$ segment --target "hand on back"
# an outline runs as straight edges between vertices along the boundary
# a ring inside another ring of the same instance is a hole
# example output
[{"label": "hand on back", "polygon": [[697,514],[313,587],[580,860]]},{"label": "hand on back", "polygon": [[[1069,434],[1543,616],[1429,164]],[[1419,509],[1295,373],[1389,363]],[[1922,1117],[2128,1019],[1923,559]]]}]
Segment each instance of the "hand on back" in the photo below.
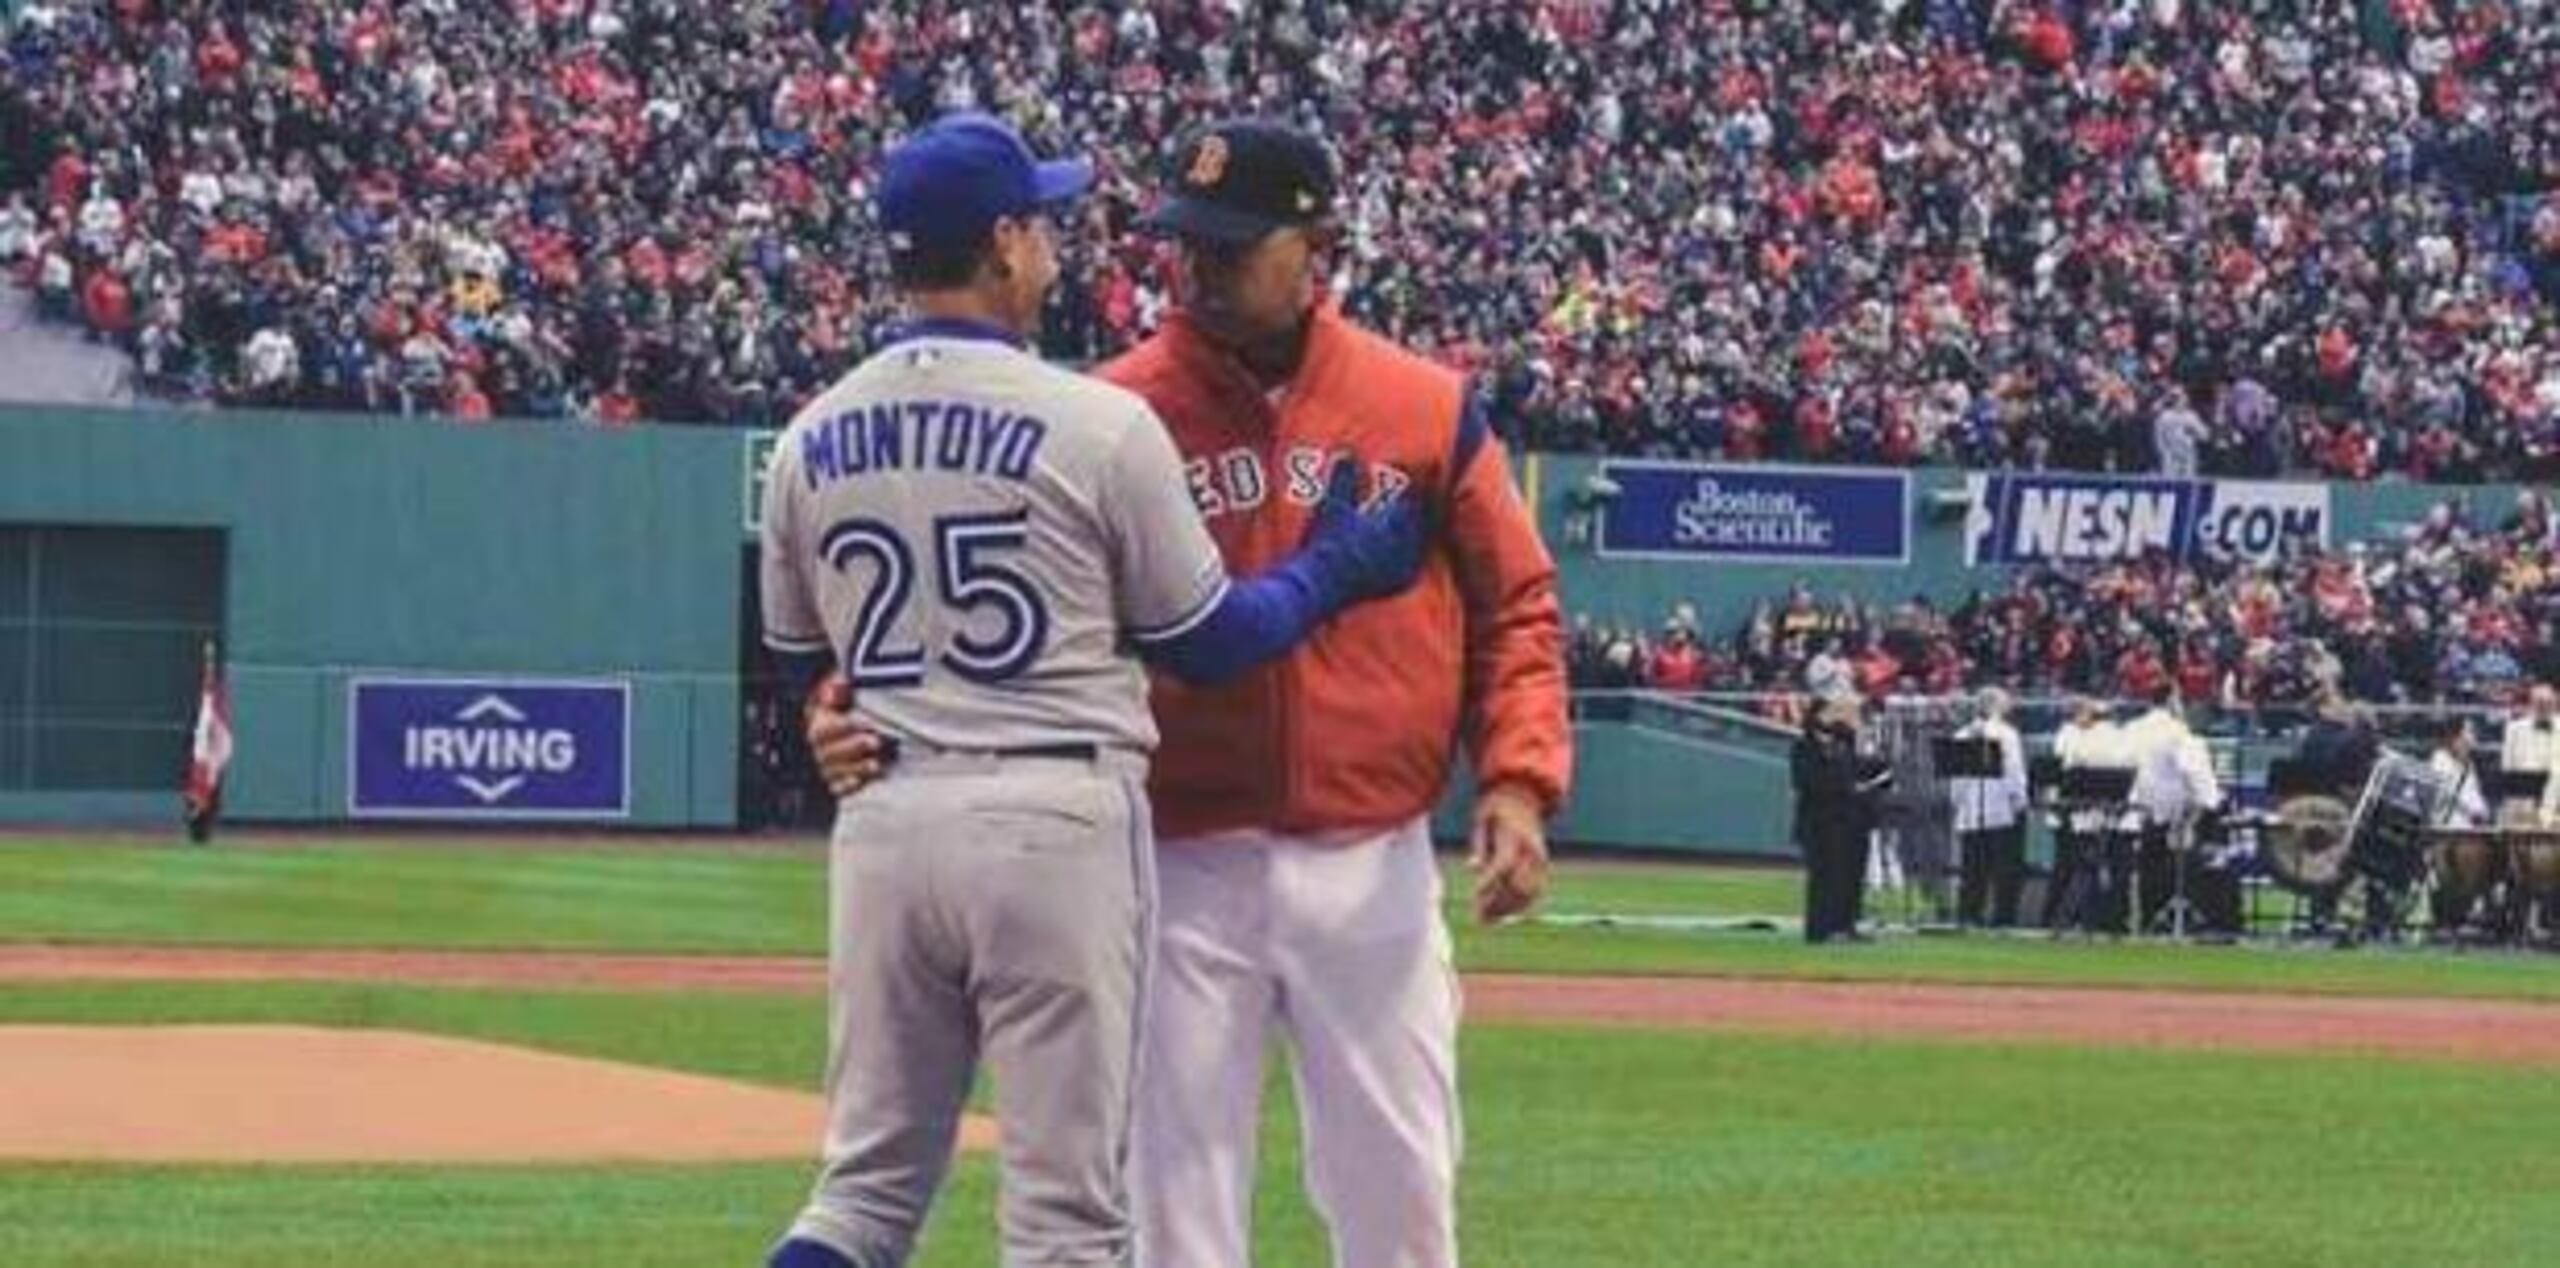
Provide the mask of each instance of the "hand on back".
[{"label": "hand on back", "polygon": [[814,688],[804,706],[804,720],[811,753],[830,792],[840,798],[851,795],[880,777],[893,754],[884,737],[854,719],[852,687],[840,674],[831,673]]}]

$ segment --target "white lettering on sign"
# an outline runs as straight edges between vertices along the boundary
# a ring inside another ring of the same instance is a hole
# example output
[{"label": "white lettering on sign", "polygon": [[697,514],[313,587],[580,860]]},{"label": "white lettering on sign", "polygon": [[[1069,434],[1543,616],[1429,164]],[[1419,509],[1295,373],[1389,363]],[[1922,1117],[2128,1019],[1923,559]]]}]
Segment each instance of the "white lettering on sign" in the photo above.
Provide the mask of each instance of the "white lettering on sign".
[{"label": "white lettering on sign", "polygon": [[1691,494],[1674,507],[1674,540],[1678,545],[1819,550],[1831,546],[1836,527],[1794,493],[1766,491],[1727,491],[1714,479],[1700,479]]},{"label": "white lettering on sign", "polygon": [[2327,545],[2329,500],[2327,486],[2258,482],[2222,482],[2212,487],[2214,495],[2201,517],[2196,531],[2198,552],[2211,557],[2269,561],[2306,548],[2323,548]]},{"label": "white lettering on sign", "polygon": [[408,728],[404,733],[404,764],[412,770],[430,770],[565,773],[576,766],[577,754],[575,734],[562,729],[492,728],[440,725]]},{"label": "white lettering on sign", "polygon": [[2176,552],[2175,532],[2180,494],[2174,489],[2030,488],[2021,491],[2015,521],[2012,557],[2076,560],[2106,560],[2136,557],[2155,549]]},{"label": "white lettering on sign", "polygon": [[449,773],[455,784],[485,805],[495,804],[526,785],[533,775],[569,773],[577,767],[578,747],[573,731],[529,725],[529,715],[502,696],[486,693],[456,712],[451,722],[405,727],[402,734],[403,765],[412,772]]}]

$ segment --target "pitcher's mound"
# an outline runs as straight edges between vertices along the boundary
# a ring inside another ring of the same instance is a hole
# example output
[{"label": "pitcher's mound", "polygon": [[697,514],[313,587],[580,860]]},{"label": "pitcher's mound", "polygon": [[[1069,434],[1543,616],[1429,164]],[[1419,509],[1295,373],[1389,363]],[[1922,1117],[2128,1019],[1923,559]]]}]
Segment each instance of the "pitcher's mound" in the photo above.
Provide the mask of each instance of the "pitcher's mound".
[{"label": "pitcher's mound", "polygon": [[[824,1124],[820,1098],[704,1077],[425,1034],[280,1026],[72,1027],[6,1026],[0,1037],[0,1158],[166,1162],[510,1162],[816,1159]],[[994,1138],[989,1124],[973,1119],[964,1126],[962,1148],[985,1148]]]}]

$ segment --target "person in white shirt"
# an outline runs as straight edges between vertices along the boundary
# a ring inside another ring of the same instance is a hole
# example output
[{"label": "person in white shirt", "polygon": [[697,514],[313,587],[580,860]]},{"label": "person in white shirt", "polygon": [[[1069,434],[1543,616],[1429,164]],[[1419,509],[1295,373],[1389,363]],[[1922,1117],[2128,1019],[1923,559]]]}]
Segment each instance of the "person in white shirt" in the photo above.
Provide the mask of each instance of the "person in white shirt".
[{"label": "person in white shirt", "polygon": [[2468,724],[2459,718],[2447,724],[2428,760],[2429,767],[2444,779],[2448,792],[2439,804],[2434,819],[2436,826],[2471,829],[2490,826],[2492,813],[2472,759],[2472,744]]},{"label": "person in white shirt", "polygon": [[24,192],[10,194],[5,207],[0,207],[0,265],[15,265],[30,255],[39,222]]},{"label": "person in white shirt", "polygon": [[[2429,767],[2443,782],[2447,791],[2436,804],[2432,827],[2474,831],[2492,825],[2492,810],[2472,758],[2472,742],[2468,721],[2457,718],[2446,724],[2428,760]],[[2432,891],[2433,929],[2440,936],[2453,934],[2472,923],[2480,903],[2490,900],[2499,883],[2494,867],[2467,866],[2487,857],[2474,842],[2429,843],[2429,866],[2437,871]]]},{"label": "person in white shirt", "polygon": [[288,402],[300,379],[299,347],[290,332],[279,325],[270,325],[259,330],[247,341],[242,357],[246,375],[246,388],[251,399],[262,404],[282,404]]},{"label": "person in white shirt", "polygon": [[[2057,932],[2065,928],[2094,929],[2099,922],[2101,899],[2120,891],[2123,850],[2109,851],[2116,816],[2098,808],[2066,807],[2056,820],[2056,846],[2047,924]],[[2123,769],[2120,728],[2106,716],[2103,704],[2092,697],[2074,698],[2065,725],[2054,735],[2052,753],[2064,772],[2095,769]]]},{"label": "person in white shirt", "polygon": [[2530,773],[2547,778],[2542,791],[2508,798],[2498,807],[2502,821],[2521,818],[2528,807],[2539,808],[2541,821],[2550,823],[2553,808],[2547,779],[2556,752],[2560,752],[2560,696],[2549,684],[2537,684],[2528,691],[2526,711],[2506,723],[2501,738],[2498,765],[2504,774]]},{"label": "person in white shirt", "polygon": [[2533,823],[2544,828],[2560,828],[2560,778],[2552,778],[2546,769],[2541,793],[2535,803],[2536,809],[2533,815]]},{"label": "person in white shirt", "polygon": [[104,182],[100,182],[82,207],[79,217],[79,242],[94,256],[112,256],[123,235],[126,219],[123,205],[108,192]]},{"label": "person in white shirt", "polygon": [[1962,857],[1957,916],[1961,926],[2004,928],[2015,926],[2023,867],[2025,816],[2028,794],[2023,742],[2008,718],[2012,704],[2008,693],[1992,686],[1977,696],[1976,719],[1955,732],[1958,741],[1989,741],[1997,752],[1997,775],[1950,777],[1946,786]]},{"label": "person in white shirt", "polygon": [[1855,693],[1854,673],[1847,659],[1841,655],[1837,640],[1825,638],[1817,652],[1806,665],[1804,687],[1807,694],[1817,700]]},{"label": "person in white shirt", "polygon": [[68,251],[58,241],[49,243],[40,252],[37,275],[39,311],[50,318],[69,321],[75,314],[74,288],[77,278],[76,268]]},{"label": "person in white shirt", "polygon": [[2148,928],[2181,885],[2179,873],[2194,853],[2187,844],[2197,816],[2220,808],[2224,796],[2205,744],[2185,724],[2174,689],[2164,687],[2155,694],[2152,708],[2125,728],[2125,747],[2136,773],[2130,799],[2142,822],[2140,853],[2137,863],[2142,927]]},{"label": "person in white shirt", "polygon": [[2200,447],[2210,434],[2210,427],[2190,405],[2183,389],[2172,388],[2166,403],[2155,417],[2153,427],[2156,466],[2161,475],[2180,478],[2194,478],[2199,472]]},{"label": "person in white shirt", "polygon": [[210,220],[221,205],[224,197],[221,176],[212,170],[202,168],[188,171],[180,180],[179,200],[194,211],[199,218]]}]

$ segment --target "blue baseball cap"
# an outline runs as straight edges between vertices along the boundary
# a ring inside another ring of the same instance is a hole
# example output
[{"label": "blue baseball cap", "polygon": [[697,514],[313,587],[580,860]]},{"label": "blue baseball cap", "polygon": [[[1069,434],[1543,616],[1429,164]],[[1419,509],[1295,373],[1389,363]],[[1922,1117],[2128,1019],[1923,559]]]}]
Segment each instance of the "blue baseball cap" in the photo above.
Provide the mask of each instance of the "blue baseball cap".
[{"label": "blue baseball cap", "polygon": [[894,252],[927,247],[965,247],[983,240],[996,221],[1071,202],[1092,186],[1091,163],[1081,160],[1040,161],[1014,127],[984,113],[962,112],[944,116],[906,139],[887,155],[876,196],[877,210]]}]

